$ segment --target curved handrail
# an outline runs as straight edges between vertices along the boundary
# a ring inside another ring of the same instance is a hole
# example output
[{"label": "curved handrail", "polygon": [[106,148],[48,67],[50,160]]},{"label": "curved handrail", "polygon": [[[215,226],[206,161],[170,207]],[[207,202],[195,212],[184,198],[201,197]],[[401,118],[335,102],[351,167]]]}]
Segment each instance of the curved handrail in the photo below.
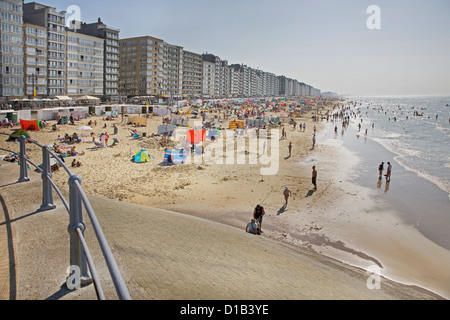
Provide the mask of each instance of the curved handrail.
[{"label": "curved handrail", "polygon": [[[126,300],[130,300],[131,298],[113,255],[102,230],[94,211],[84,191],[81,186],[81,178],[74,175],[62,160],[46,146],[41,145],[35,140],[22,136],[21,143],[27,141],[41,148],[44,155],[52,156],[58,163],[65,170],[69,176],[69,182],[72,182],[75,189],[88,214],[101,249],[116,289],[119,299]],[[101,301],[105,299],[93,260],[83,234],[85,224],[81,222],[73,227],[73,230],[78,237],[85,256],[86,261],[92,276],[97,295]],[[33,165],[36,169],[42,173],[42,177],[47,181],[56,192],[70,215],[71,213],[71,206],[64,197],[59,189],[51,178],[51,172],[44,172],[46,166],[42,169],[27,158],[26,154],[21,154],[20,158]],[[16,154],[14,151],[0,148],[2,150]],[[21,153],[25,152],[25,148],[21,146]],[[11,136],[13,135],[0,132],[3,135]],[[47,160],[44,158],[43,163]]]}]

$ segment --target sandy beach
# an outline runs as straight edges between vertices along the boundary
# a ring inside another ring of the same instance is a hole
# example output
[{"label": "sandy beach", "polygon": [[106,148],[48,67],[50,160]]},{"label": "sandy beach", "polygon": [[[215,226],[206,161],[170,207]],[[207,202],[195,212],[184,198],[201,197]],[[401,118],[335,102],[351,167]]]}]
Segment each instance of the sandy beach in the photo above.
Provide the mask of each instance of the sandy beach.
[{"label": "sandy beach", "polygon": [[[59,125],[54,133],[50,127],[57,121],[49,121],[49,126],[38,132],[30,131],[31,138],[45,145],[59,144],[66,152],[71,145],[58,142],[57,137],[76,132],[84,142],[75,144],[77,151],[86,153],[75,158],[82,163],[81,167],[71,168],[72,157],[65,159],[72,172],[82,177],[82,184],[86,193],[132,203],[191,215],[226,224],[244,231],[257,203],[263,205],[266,213],[262,224],[263,236],[299,246],[363,269],[377,267],[382,275],[393,280],[425,288],[446,298],[450,298],[450,277],[448,273],[450,262],[450,251],[424,237],[415,226],[404,222],[399,216],[395,207],[388,207],[374,196],[376,189],[356,184],[354,170],[361,158],[342,146],[341,141],[330,138],[330,127],[326,120],[312,121],[319,107],[313,106],[312,110],[295,119],[299,123],[306,123],[306,131],[288,124],[288,118],[276,131],[284,127],[287,136],[279,141],[279,169],[276,175],[261,175],[262,164],[184,164],[168,166],[164,164],[164,148],[159,137],[152,137],[162,123],[162,116],[150,116],[146,127],[132,128],[120,116],[109,121],[99,116],[76,121],[76,125]],[[149,163],[136,163],[131,161],[134,154],[144,148],[153,157]],[[107,148],[98,148],[92,141],[91,132],[95,135],[98,143],[100,133],[106,132],[111,136]],[[61,172],[54,172],[53,176],[58,185],[67,186],[67,175]],[[31,145],[26,148],[31,160],[40,159],[41,151]],[[316,166],[318,173],[318,189],[314,191],[311,179],[312,166]],[[79,127],[88,125],[88,121],[96,121],[97,125],[90,131],[76,131]],[[286,207],[283,192],[286,186],[293,193]],[[0,147],[10,149],[19,147],[1,138]],[[317,127],[317,142],[312,150],[313,126]],[[326,109],[331,110],[337,105],[331,104],[318,111],[323,115]],[[136,139],[130,134],[134,128],[142,137]],[[199,119],[193,119],[188,115],[190,129]],[[292,153],[289,158],[288,144],[292,142]],[[113,134],[113,123],[118,127],[118,134]],[[228,128],[228,122],[224,122],[221,127]],[[112,146],[113,138],[120,142]],[[171,142],[168,146],[174,146],[177,142]]]}]

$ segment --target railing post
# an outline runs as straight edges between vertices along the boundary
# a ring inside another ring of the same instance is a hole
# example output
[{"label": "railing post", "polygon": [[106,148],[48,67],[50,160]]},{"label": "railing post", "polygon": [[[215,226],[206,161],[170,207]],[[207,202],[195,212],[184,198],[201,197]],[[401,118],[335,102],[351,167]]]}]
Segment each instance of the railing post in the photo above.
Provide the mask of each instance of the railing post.
[{"label": "railing post", "polygon": [[31,180],[28,176],[27,164],[26,145],[26,140],[25,136],[20,136],[20,153],[19,157],[20,165],[20,175],[19,182],[27,182]]},{"label": "railing post", "polygon": [[78,181],[81,185],[81,177],[74,175],[69,178],[69,182],[70,222],[68,229],[70,236],[70,265],[79,267],[80,283],[82,286],[90,284],[94,281],[90,275],[89,276],[87,261],[82,246],[81,242],[76,231],[78,229],[82,230],[83,236],[86,226],[83,220],[82,209],[82,201],[74,181]]},{"label": "railing post", "polygon": [[45,211],[52,210],[56,208],[56,206],[53,202],[53,198],[52,187],[50,180],[52,176],[50,161],[50,154],[47,147],[42,148],[43,152],[43,166],[42,170],[43,189],[42,204],[40,208],[41,211]]}]

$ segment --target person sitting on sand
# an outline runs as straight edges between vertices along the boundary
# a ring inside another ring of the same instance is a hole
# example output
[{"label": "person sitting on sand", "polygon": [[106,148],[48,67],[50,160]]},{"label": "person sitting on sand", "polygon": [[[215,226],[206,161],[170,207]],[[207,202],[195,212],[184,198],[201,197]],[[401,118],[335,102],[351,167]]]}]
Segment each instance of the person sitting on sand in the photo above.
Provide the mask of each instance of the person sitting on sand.
[{"label": "person sitting on sand", "polygon": [[253,219],[247,224],[246,228],[246,232],[249,233],[257,235],[258,234],[259,236],[261,232],[255,219]]},{"label": "person sitting on sand", "polygon": [[62,152],[60,148],[55,144],[53,146],[53,150],[58,154],[62,154]]},{"label": "person sitting on sand", "polygon": [[72,156],[83,155],[85,154],[84,151],[82,153],[78,154],[76,150],[76,148],[77,147],[73,146],[70,151],[70,155]]},{"label": "person sitting on sand", "polygon": [[81,167],[82,165],[82,163],[80,162],[75,159],[74,159],[71,164],[72,167]]}]

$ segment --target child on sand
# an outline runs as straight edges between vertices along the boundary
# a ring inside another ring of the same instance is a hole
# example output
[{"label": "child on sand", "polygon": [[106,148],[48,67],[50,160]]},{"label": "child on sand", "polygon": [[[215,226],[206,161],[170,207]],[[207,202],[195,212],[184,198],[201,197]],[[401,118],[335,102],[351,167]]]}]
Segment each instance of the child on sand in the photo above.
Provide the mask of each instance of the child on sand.
[{"label": "child on sand", "polygon": [[246,232],[249,233],[257,235],[257,234],[260,235],[260,231],[257,222],[256,224],[256,219],[252,219],[247,225],[246,228]]}]

